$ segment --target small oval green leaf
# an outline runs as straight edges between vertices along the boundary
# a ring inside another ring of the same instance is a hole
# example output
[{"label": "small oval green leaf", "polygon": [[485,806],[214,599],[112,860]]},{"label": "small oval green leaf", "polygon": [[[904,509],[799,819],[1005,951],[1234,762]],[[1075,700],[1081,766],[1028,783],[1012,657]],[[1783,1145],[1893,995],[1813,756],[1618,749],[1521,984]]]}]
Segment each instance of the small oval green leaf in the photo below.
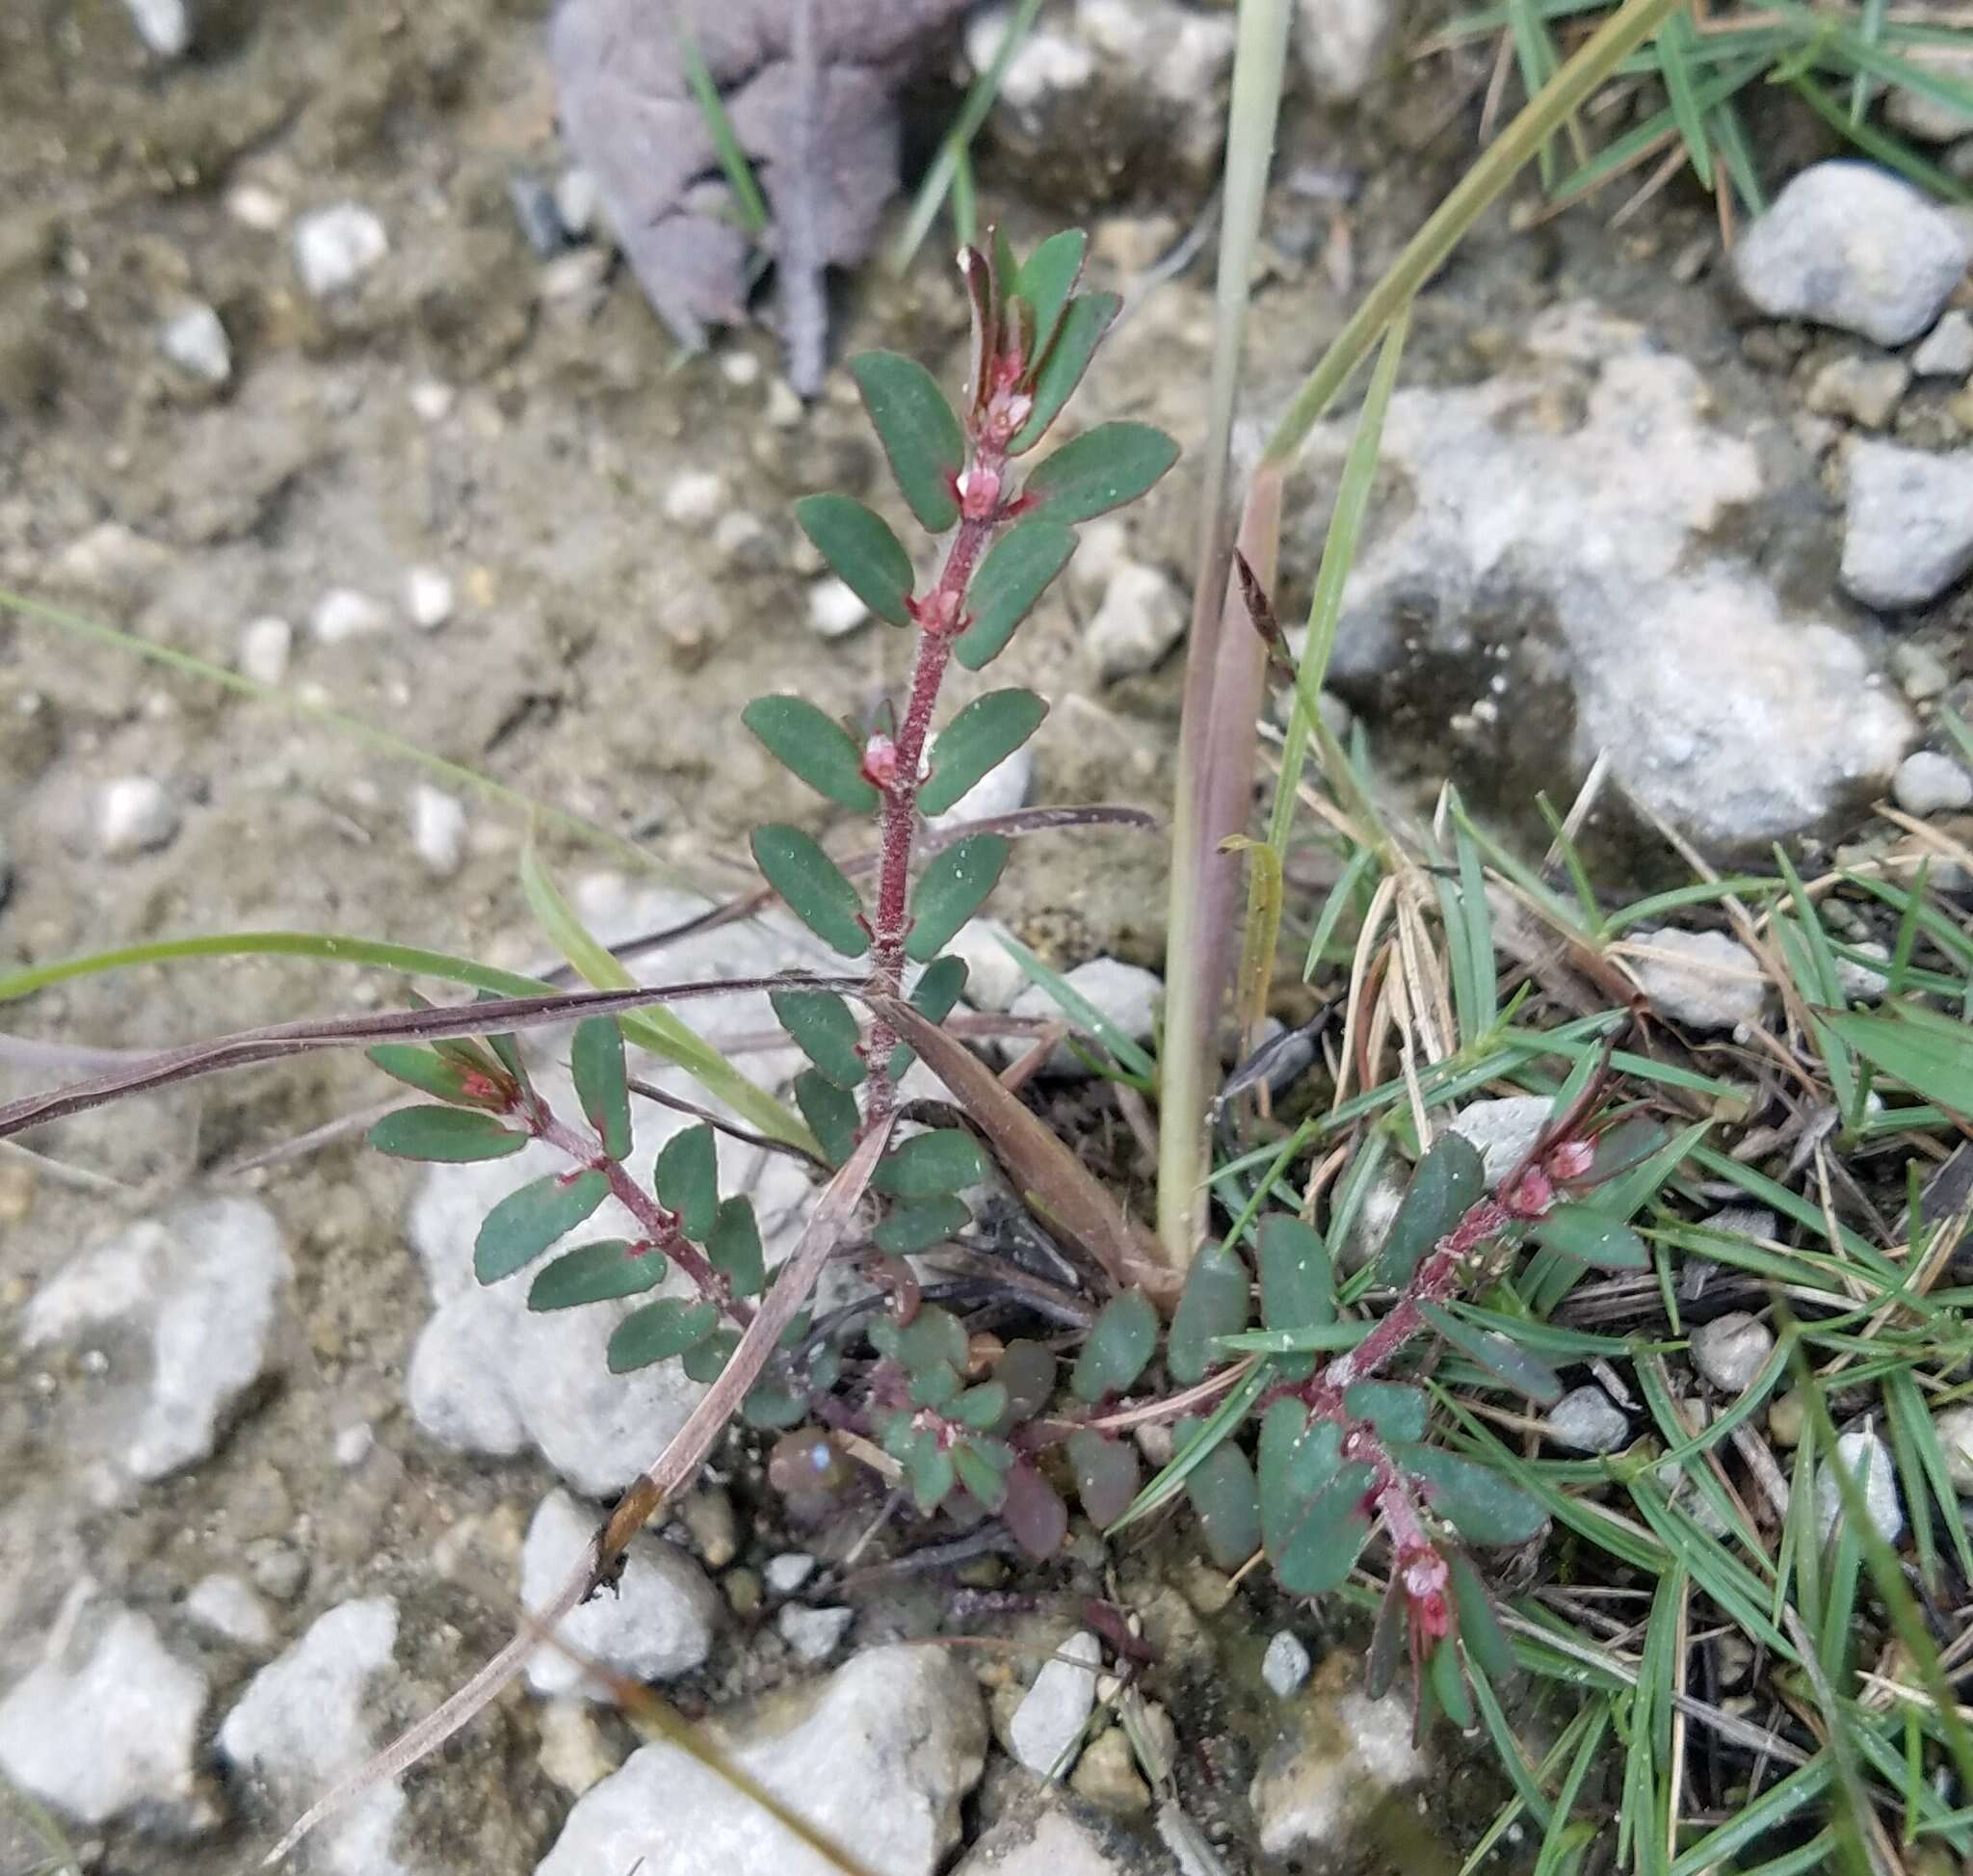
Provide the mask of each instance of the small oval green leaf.
[{"label": "small oval green leaf", "polygon": [[451,1059],[436,1049],[406,1044],[379,1044],[365,1051],[368,1060],[378,1069],[399,1081],[445,1102],[466,1107],[501,1110],[506,1104],[504,1094],[492,1088],[475,1092],[467,1077],[473,1071],[466,1062]]},{"label": "small oval green leaf", "polygon": [[1332,1264],[1323,1240],[1313,1229],[1289,1213],[1275,1213],[1261,1220],[1257,1244],[1262,1320],[1266,1328],[1292,1331],[1325,1326],[1333,1321],[1335,1312]]},{"label": "small oval green leaf", "polygon": [[1119,421],[1102,424],[1060,447],[1034,470],[1024,486],[1023,495],[1040,504],[1044,517],[1057,522],[1083,522],[1142,497],[1171,467],[1178,456],[1178,444],[1165,433],[1145,424]]},{"label": "small oval green leaf", "polygon": [[915,360],[891,351],[867,351],[848,362],[905,499],[921,525],[933,532],[944,531],[960,517],[952,484],[964,463],[964,439],[959,421],[931,373]]},{"label": "small oval green leaf", "polygon": [[1070,1389],[1077,1399],[1089,1405],[1124,1391],[1140,1377],[1154,1352],[1159,1329],[1157,1311],[1143,1291],[1133,1288],[1115,1297],[1100,1309],[1089,1331],[1072,1372]]},{"label": "small oval green leaf", "polygon": [[483,1285],[495,1282],[525,1266],[576,1226],[588,1220],[608,1195],[608,1179],[601,1171],[588,1170],[573,1177],[552,1174],[527,1183],[501,1200],[485,1218],[476,1236],[474,1265],[476,1278]]},{"label": "small oval green leaf", "polygon": [[1072,556],[1078,541],[1072,529],[1050,517],[1038,516],[1021,520],[992,545],[975,572],[964,602],[972,621],[955,643],[954,656],[964,669],[978,671],[996,657]]},{"label": "small oval green leaf", "polygon": [[771,992],[770,1000],[777,1020],[819,1070],[839,1087],[853,1090],[866,1077],[866,1067],[858,1051],[860,1033],[856,1018],[843,998],[831,992],[789,990]]},{"label": "small oval green leaf", "polygon": [[971,1214],[963,1202],[954,1197],[945,1196],[895,1208],[884,1222],[878,1226],[872,1236],[877,1248],[887,1255],[900,1255],[926,1251],[954,1237],[971,1222]]},{"label": "small oval green leaf", "polygon": [[1065,229],[1042,241],[1018,267],[1010,290],[1027,303],[1034,312],[1034,330],[1029,357],[1032,366],[1045,364],[1050,346],[1083,269],[1089,239],[1082,229]]},{"label": "small oval green leaf", "polygon": [[366,1137],[371,1147],[391,1156],[426,1161],[457,1163],[494,1159],[518,1151],[528,1143],[526,1135],[507,1129],[489,1113],[461,1108],[418,1106],[399,1110],[383,1117],[371,1127]]},{"label": "small oval green leaf", "polygon": [[654,1187],[660,1202],[675,1216],[686,1238],[702,1245],[711,1234],[718,1217],[717,1150],[711,1124],[701,1123],[674,1134],[661,1149],[654,1168]]},{"label": "small oval green leaf", "polygon": [[1033,410],[1013,440],[1010,453],[1017,456],[1033,448],[1046,434],[1080,383],[1097,348],[1121,307],[1120,296],[1104,292],[1075,296],[1069,301],[1033,383]]},{"label": "small oval green leaf", "polygon": [[752,700],[742,712],[742,721],[778,761],[824,798],[853,811],[871,813],[880,806],[880,791],[862,775],[860,748],[840,724],[803,698],[769,694]]},{"label": "small oval green leaf", "polygon": [[629,1098],[622,1035],[615,1018],[590,1017],[577,1023],[571,1042],[570,1066],[575,1091],[585,1115],[595,1129],[608,1158],[620,1161],[631,1151],[632,1134]]},{"label": "small oval green leaf", "polygon": [[997,1512],[1005,1502],[1008,1493],[1008,1475],[1006,1467],[995,1465],[990,1454],[997,1442],[986,1442],[985,1446],[970,1440],[961,1440],[950,1447],[950,1455],[960,1485],[988,1512]]},{"label": "small oval green leaf", "polygon": [[528,1307],[531,1311],[543,1312],[643,1293],[660,1283],[670,1267],[665,1257],[653,1249],[634,1255],[628,1240],[613,1239],[586,1244],[552,1260],[537,1275],[529,1291]]},{"label": "small oval green leaf", "polygon": [[860,922],[861,903],[854,885],[811,836],[788,825],[769,824],[756,829],[750,838],[751,849],[762,874],[802,922],[828,944],[847,957],[859,957],[868,951],[871,938]]},{"label": "small oval green leaf", "polygon": [[1012,688],[986,693],[966,705],[935,739],[931,753],[931,773],[919,791],[918,806],[928,815],[938,815],[954,807],[971,788],[1026,742],[1045,717],[1049,706],[1033,691]]},{"label": "small oval green leaf", "polygon": [[815,1070],[809,1069],[795,1077],[794,1090],[798,1107],[831,1166],[841,1167],[854,1149],[860,1118],[855,1097]]},{"label": "small oval green leaf", "polygon": [[1588,1206],[1563,1202],[1534,1224],[1531,1234],[1541,1246],[1597,1268],[1640,1270],[1650,1268],[1649,1254],[1643,1239],[1630,1227]]},{"label": "small oval green leaf", "polygon": [[897,626],[909,626],[912,622],[908,604],[915,578],[908,553],[883,519],[863,503],[841,493],[820,493],[803,497],[794,505],[797,521],[828,565],[875,615]]},{"label": "small oval green leaf", "polygon": [[688,1379],[702,1385],[709,1385],[720,1377],[738,1344],[740,1332],[732,1329],[721,1329],[684,1353],[680,1365]]},{"label": "small oval green leaf", "polygon": [[1483,1156],[1462,1135],[1447,1132],[1420,1160],[1396,1214],[1377,1267],[1379,1282],[1401,1289],[1409,1280],[1426,1254],[1452,1229],[1469,1206],[1485,1195],[1485,1174]]},{"label": "small oval green leaf", "polygon": [[1214,1338],[1245,1330],[1250,1318],[1250,1282],[1248,1269],[1236,1251],[1221,1241],[1204,1244],[1193,1260],[1177,1305],[1168,1339],[1167,1364],[1173,1380],[1186,1387],[1198,1382],[1219,1357]]},{"label": "small oval green leaf", "polygon": [[917,1200],[956,1193],[981,1181],[986,1176],[986,1161],[974,1136],[961,1128],[933,1130],[905,1140],[880,1161],[872,1179],[873,1188],[901,1199]]},{"label": "small oval green leaf", "polygon": [[721,1201],[714,1225],[704,1243],[708,1258],[714,1269],[726,1278],[735,1295],[744,1299],[759,1294],[765,1287],[764,1253],[751,1202],[742,1194]]},{"label": "small oval green leaf", "polygon": [[1539,1504],[1508,1480],[1485,1466],[1436,1448],[1423,1444],[1394,1446],[1392,1456],[1404,1468],[1428,1483],[1430,1508],[1472,1543],[1503,1545],[1520,1543],[1534,1536],[1542,1526],[1544,1515]]},{"label": "small oval green leaf", "polygon": [[[1262,1546],[1258,1493],[1251,1466],[1239,1446],[1229,1440],[1218,1444],[1187,1476],[1187,1497],[1199,1522],[1209,1556],[1217,1568],[1229,1572],[1241,1567]],[[1190,1437],[1182,1421],[1176,1435],[1181,1444]],[[1190,1423],[1195,1432],[1198,1421]]]},{"label": "small oval green leaf", "polygon": [[962,839],[939,853],[926,868],[911,896],[909,909],[912,924],[906,945],[907,956],[919,963],[934,958],[975,913],[996,885],[1011,852],[1011,844],[1003,835],[980,834]]},{"label": "small oval green leaf", "polygon": [[[922,971],[908,999],[913,1008],[934,1024],[941,1023],[956,1005],[965,986],[968,966],[958,957],[948,956],[935,960]],[[908,1044],[900,1043],[893,1050],[889,1063],[889,1071],[893,1079],[901,1080],[916,1057],[915,1052]]]},{"label": "small oval green leaf", "polygon": [[718,1311],[712,1304],[668,1297],[635,1311],[618,1324],[609,1338],[605,1360],[612,1373],[624,1373],[682,1355],[713,1335],[718,1324]]},{"label": "small oval green leaf", "polygon": [[1363,1382],[1347,1388],[1342,1399],[1345,1412],[1367,1422],[1383,1440],[1417,1441],[1425,1437],[1430,1407],[1423,1393],[1415,1387],[1382,1382]]},{"label": "small oval green leaf", "polygon": [[975,1431],[986,1432],[994,1428],[1005,1414],[1009,1402],[1008,1389],[995,1380],[969,1387],[955,1401],[951,1417]]},{"label": "small oval green leaf", "polygon": [[1140,1471],[1136,1445],[1113,1439],[1089,1428],[1080,1428],[1070,1434],[1065,1447],[1084,1511],[1100,1530],[1121,1517],[1138,1493]]}]

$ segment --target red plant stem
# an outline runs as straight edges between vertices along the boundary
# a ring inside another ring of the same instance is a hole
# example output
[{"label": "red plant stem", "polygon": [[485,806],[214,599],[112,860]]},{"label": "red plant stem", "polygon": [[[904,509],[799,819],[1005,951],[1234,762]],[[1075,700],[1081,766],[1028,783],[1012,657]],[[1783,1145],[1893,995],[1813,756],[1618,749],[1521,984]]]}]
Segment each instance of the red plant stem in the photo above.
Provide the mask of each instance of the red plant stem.
[{"label": "red plant stem", "polygon": [[727,1279],[710,1265],[702,1252],[684,1235],[676,1217],[641,1185],[622,1164],[604,1154],[599,1144],[560,1122],[537,1096],[519,1114],[536,1137],[566,1154],[581,1168],[604,1174],[612,1195],[637,1221],[642,1248],[659,1251],[686,1275],[703,1298],[743,1328],[753,1320],[752,1307],[733,1295]]},{"label": "red plant stem", "polygon": [[[995,532],[1010,518],[1005,505],[996,500],[989,513],[962,517],[932,592],[915,607],[920,622],[904,716],[895,742],[895,771],[881,786],[881,846],[870,989],[880,996],[900,997],[909,926],[908,904],[924,755],[934,715],[956,639],[967,621],[962,603],[981,556]],[[896,1109],[896,1088],[887,1067],[898,1039],[887,1020],[876,1018],[863,1050],[871,1070],[864,1129],[889,1118]],[[981,481],[998,489],[1006,470],[1005,444],[976,438],[960,487]]]}]

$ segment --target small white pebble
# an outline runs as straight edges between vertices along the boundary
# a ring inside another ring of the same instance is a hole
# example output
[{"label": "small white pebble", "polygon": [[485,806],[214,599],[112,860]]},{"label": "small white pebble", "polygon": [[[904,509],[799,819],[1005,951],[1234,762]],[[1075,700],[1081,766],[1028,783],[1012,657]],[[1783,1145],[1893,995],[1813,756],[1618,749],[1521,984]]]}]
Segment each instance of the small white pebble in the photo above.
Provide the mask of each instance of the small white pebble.
[{"label": "small white pebble", "polygon": [[1892,792],[1897,804],[1908,813],[1919,816],[1962,809],[1973,805],[1973,776],[1949,757],[1934,752],[1920,750],[1905,757],[1893,777]]},{"label": "small white pebble", "polygon": [[667,519],[683,526],[700,526],[715,520],[727,499],[723,478],[713,471],[686,470],[672,477],[660,495],[660,508]]},{"label": "small white pebble", "polygon": [[452,618],[456,603],[456,592],[453,579],[440,569],[420,566],[411,568],[406,576],[405,591],[406,609],[413,624],[421,630],[434,630],[442,626]]},{"label": "small white pebble", "polygon": [[1286,1699],[1298,1692],[1307,1679],[1312,1664],[1308,1650],[1296,1635],[1285,1629],[1276,1633],[1270,1641],[1263,1656],[1261,1671],[1263,1681],[1279,1698]]},{"label": "small white pebble", "polygon": [[1773,1349],[1774,1337],[1768,1327],[1747,1312],[1734,1311],[1696,1328],[1691,1334],[1691,1356],[1701,1376],[1723,1392],[1738,1395],[1750,1384]]},{"label": "small white pebble", "polygon": [[167,320],[159,331],[159,347],[170,361],[188,376],[209,385],[224,385],[233,373],[229,339],[217,312],[208,304],[195,302]]},{"label": "small white pebble", "polygon": [[412,797],[410,821],[413,846],[432,876],[445,880],[458,873],[463,858],[466,830],[465,808],[456,797],[427,784],[419,784]]},{"label": "small white pebble", "polygon": [[777,377],[770,384],[765,407],[764,415],[769,426],[777,429],[793,429],[801,424],[805,413],[805,408],[800,396],[785,380]]},{"label": "small white pebble", "polygon": [[727,383],[737,387],[750,386],[757,382],[761,374],[760,361],[755,354],[748,350],[732,349],[724,352],[721,358],[721,372]]},{"label": "small white pebble", "polygon": [[188,1595],[185,1606],[187,1616],[199,1626],[250,1650],[270,1648],[276,1638],[272,1617],[258,1594],[238,1575],[217,1572],[202,1578]]},{"label": "small white pebble", "polygon": [[263,616],[249,622],[242,634],[238,658],[239,668],[244,674],[262,684],[276,686],[283,682],[288,671],[293,642],[293,629],[287,621],[274,616]]},{"label": "small white pebble", "polygon": [[799,1591],[814,1572],[818,1562],[812,1555],[799,1552],[777,1554],[769,1560],[763,1573],[767,1588],[776,1595],[787,1596]]},{"label": "small white pebble", "polygon": [[1955,1491],[1962,1495],[1973,1495],[1973,1405],[1947,1408],[1934,1417],[1934,1427],[1944,1454],[1948,1477]]},{"label": "small white pebble", "polygon": [[1911,366],[1918,376],[1964,380],[1973,370],[1973,316],[1963,309],[1955,308],[1946,312],[1911,356]]},{"label": "small white pebble", "polygon": [[125,5],[139,35],[149,52],[162,59],[175,59],[184,55],[192,45],[193,22],[184,0],[125,0]]},{"label": "small white pebble", "polygon": [[780,1609],[776,1621],[778,1631],[798,1659],[809,1665],[819,1665],[833,1653],[847,1634],[855,1619],[855,1609],[844,1607],[811,1609],[800,1604],[788,1603]]},{"label": "small white pebble", "polygon": [[332,1449],[335,1462],[346,1469],[355,1467],[368,1456],[375,1446],[375,1434],[367,1421],[357,1421],[339,1430],[335,1437]]},{"label": "small white pebble", "polygon": [[600,204],[599,188],[593,172],[579,165],[565,172],[555,184],[553,195],[557,217],[565,232],[572,240],[584,240],[593,231]]},{"label": "small white pebble", "polygon": [[809,624],[820,635],[829,639],[838,638],[855,629],[867,621],[871,614],[863,602],[840,578],[829,577],[816,582],[809,590]]},{"label": "small white pebble", "polygon": [[335,588],[324,595],[311,613],[310,625],[313,635],[324,644],[335,644],[358,637],[374,635],[386,629],[390,622],[388,614],[381,605],[362,593],[347,588]]},{"label": "small white pebble", "polygon": [[[1871,1523],[1886,1543],[1895,1544],[1904,1531],[1905,1519],[1892,1456],[1884,1441],[1872,1427],[1864,1426],[1840,1435],[1836,1441],[1835,1457],[1860,1490]],[[1818,1470],[1816,1506],[1821,1539],[1826,1543],[1843,1513],[1843,1493],[1828,1461]]]},{"label": "small white pebble", "polygon": [[1597,1453],[1618,1452],[1630,1442],[1630,1430],[1627,1418],[1598,1385],[1589,1384],[1565,1393],[1549,1412],[1548,1431],[1558,1443],[1576,1451]]},{"label": "small white pebble", "polygon": [[434,424],[443,421],[451,413],[456,402],[456,390],[450,385],[438,380],[425,380],[412,386],[408,393],[408,401],[414,413],[424,422]]},{"label": "small white pebble", "polygon": [[345,202],[309,213],[297,223],[294,239],[296,263],[303,287],[313,298],[328,298],[348,289],[383,258],[390,246],[381,221],[368,208],[354,202]]},{"label": "small white pebble", "polygon": [[286,222],[289,211],[287,200],[275,190],[254,182],[242,182],[229,190],[224,198],[225,211],[242,225],[258,232],[276,232]]},{"label": "small white pebble", "polygon": [[107,858],[125,858],[161,848],[172,839],[179,828],[179,813],[168,790],[151,777],[135,776],[117,779],[104,786],[98,800],[97,828],[99,850]]},{"label": "small white pebble", "polygon": [[712,542],[723,559],[735,563],[751,558],[766,537],[766,530],[756,515],[744,509],[731,509],[720,516],[713,529]]}]

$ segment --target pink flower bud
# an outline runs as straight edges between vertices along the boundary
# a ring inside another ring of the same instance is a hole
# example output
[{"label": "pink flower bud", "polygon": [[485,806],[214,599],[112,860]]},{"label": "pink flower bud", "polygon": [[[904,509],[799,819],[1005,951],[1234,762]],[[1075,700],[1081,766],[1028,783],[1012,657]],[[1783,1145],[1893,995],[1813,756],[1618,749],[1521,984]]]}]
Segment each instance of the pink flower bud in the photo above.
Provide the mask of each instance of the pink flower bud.
[{"label": "pink flower bud", "polygon": [[1562,1181],[1579,1178],[1589,1171],[1593,1158],[1593,1146],[1589,1140],[1573,1139],[1560,1144],[1546,1156],[1545,1170],[1553,1180]]},{"label": "pink flower bud", "polygon": [[981,520],[991,518],[997,510],[1002,487],[1001,476],[997,470],[978,465],[959,475],[957,487],[963,515],[968,519]]},{"label": "pink flower bud", "polygon": [[867,741],[860,767],[864,778],[881,789],[888,789],[896,779],[898,769],[898,754],[895,744],[890,737],[880,732],[872,735]]}]

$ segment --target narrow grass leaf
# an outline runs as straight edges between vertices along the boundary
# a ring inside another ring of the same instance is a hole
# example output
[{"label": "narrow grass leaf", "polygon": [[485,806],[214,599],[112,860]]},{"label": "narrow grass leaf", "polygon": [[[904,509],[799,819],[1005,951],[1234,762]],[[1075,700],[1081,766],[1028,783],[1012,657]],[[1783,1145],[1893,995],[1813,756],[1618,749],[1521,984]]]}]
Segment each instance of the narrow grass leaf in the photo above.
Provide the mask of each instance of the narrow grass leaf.
[{"label": "narrow grass leaf", "polygon": [[1009,935],[1003,935],[999,941],[1031,982],[1041,988],[1075,1025],[1102,1043],[1123,1069],[1148,1090],[1156,1075],[1155,1063],[1144,1047],[1109,1016],[1077,991],[1063,974],[1050,968],[1026,946]]},{"label": "narrow grass leaf", "polygon": [[1705,112],[1699,102],[1690,55],[1695,34],[1690,14],[1683,8],[1670,13],[1660,28],[1656,40],[1660,68],[1671,109],[1693,167],[1701,186],[1709,191],[1714,185],[1712,153],[1707,136]]},{"label": "narrow grass leaf", "polygon": [[1901,1003],[1884,1012],[1816,1013],[1817,1026],[1827,1029],[1883,1072],[1906,1084],[1920,1096],[1964,1118],[1973,1117],[1973,1025],[1908,1003]]},{"label": "narrow grass leaf", "polygon": [[1112,1536],[1161,1508],[1180,1492],[1208,1456],[1219,1448],[1246,1418],[1253,1404],[1277,1377],[1270,1362],[1257,1362],[1190,1438],[1181,1435],[1171,1461],[1151,1479],[1129,1509],[1105,1533]]},{"label": "narrow grass leaf", "polygon": [[1505,1336],[1476,1329],[1441,1306],[1429,1302],[1418,1305],[1419,1313],[1434,1330],[1508,1387],[1542,1405],[1551,1406],[1563,1395],[1560,1378],[1538,1358],[1515,1345]]}]

